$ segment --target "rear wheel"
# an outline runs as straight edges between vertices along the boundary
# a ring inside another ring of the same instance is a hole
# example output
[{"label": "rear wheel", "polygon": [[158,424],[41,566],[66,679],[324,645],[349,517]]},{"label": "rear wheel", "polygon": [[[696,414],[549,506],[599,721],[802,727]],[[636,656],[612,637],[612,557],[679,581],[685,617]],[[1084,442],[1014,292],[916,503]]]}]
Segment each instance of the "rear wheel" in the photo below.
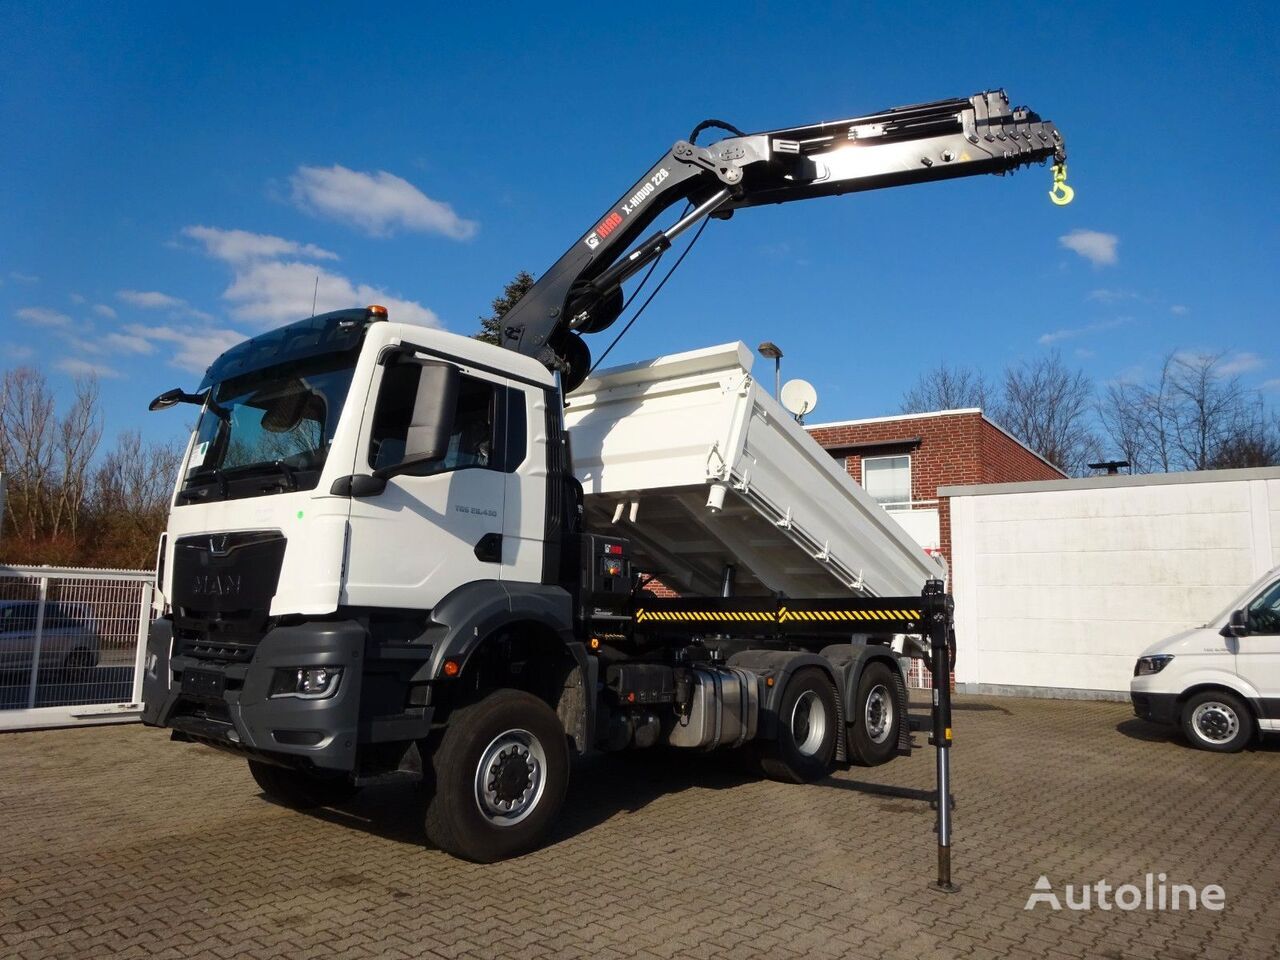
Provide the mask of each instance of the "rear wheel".
[{"label": "rear wheel", "polygon": [[1192,695],[1183,706],[1181,718],[1184,733],[1193,747],[1210,751],[1229,753],[1241,751],[1251,738],[1253,731],[1253,718],[1246,705],[1236,696],[1226,691],[1211,690]]},{"label": "rear wheel", "polygon": [[565,732],[555,712],[543,701],[524,691],[501,690],[455,712],[431,759],[436,787],[426,806],[425,823],[428,837],[439,849],[474,862],[492,862],[525,853],[537,845],[556,817],[566,792],[569,772],[569,758]]},{"label": "rear wheel", "polygon": [[786,782],[801,783],[816,781],[830,772],[835,750],[838,723],[835,690],[826,674],[817,668],[804,668],[792,675],[784,692],[778,713],[777,739],[759,743],[758,757],[761,770],[770,779]]},{"label": "rear wheel", "polygon": [[250,772],[256,782],[269,799],[297,809],[305,809],[338,804],[352,799],[360,790],[343,775],[325,775],[302,770],[278,766],[260,761],[248,760]]},{"label": "rear wheel", "polygon": [[864,766],[881,765],[896,755],[900,728],[905,719],[905,704],[899,702],[897,678],[893,669],[883,662],[873,662],[866,666],[860,677],[854,703],[849,713],[849,720],[852,725],[849,738],[850,758],[854,763]]}]

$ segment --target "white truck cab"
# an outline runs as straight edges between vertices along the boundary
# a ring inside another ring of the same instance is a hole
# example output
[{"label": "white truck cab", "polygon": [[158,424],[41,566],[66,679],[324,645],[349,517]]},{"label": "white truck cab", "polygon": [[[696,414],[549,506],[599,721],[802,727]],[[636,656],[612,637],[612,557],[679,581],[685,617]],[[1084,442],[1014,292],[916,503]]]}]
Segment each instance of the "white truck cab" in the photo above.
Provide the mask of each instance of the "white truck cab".
[{"label": "white truck cab", "polygon": [[1181,632],[1150,646],[1137,661],[1131,684],[1131,698],[1136,715],[1151,722],[1180,726],[1192,747],[1219,752],[1241,751],[1258,733],[1280,732],[1280,567],[1276,567],[1254,583],[1218,615],[1201,626]]}]

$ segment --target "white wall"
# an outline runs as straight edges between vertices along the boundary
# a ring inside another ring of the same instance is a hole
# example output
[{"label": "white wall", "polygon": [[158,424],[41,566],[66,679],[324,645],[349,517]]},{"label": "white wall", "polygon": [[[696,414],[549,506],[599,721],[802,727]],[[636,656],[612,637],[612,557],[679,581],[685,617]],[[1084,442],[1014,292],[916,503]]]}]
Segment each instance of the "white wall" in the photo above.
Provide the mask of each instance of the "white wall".
[{"label": "white wall", "polygon": [[1126,692],[1135,657],[1153,642],[1212,617],[1246,586],[1280,561],[1280,468],[1137,476],[942,489],[938,494],[951,496],[954,589],[957,607],[957,683]]}]

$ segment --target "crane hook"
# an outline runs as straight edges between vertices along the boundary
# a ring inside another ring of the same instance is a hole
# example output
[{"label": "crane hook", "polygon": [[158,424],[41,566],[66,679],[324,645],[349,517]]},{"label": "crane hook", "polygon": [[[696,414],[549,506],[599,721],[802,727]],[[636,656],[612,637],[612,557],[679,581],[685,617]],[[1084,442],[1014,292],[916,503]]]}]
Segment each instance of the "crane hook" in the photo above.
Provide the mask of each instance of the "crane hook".
[{"label": "crane hook", "polygon": [[1067,171],[1065,163],[1058,163],[1053,166],[1053,185],[1049,193],[1051,201],[1057,205],[1066,205],[1072,202],[1074,195],[1074,189],[1066,184]]}]

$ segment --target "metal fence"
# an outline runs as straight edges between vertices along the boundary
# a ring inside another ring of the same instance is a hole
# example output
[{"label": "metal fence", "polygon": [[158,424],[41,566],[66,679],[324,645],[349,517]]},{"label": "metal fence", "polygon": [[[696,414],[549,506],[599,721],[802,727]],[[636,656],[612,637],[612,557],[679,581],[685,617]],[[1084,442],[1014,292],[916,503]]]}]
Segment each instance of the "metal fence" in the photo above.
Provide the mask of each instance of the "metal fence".
[{"label": "metal fence", "polygon": [[142,662],[148,625],[152,616],[153,572],[145,571],[0,566],[0,730],[29,728],[136,719],[141,709]]}]

